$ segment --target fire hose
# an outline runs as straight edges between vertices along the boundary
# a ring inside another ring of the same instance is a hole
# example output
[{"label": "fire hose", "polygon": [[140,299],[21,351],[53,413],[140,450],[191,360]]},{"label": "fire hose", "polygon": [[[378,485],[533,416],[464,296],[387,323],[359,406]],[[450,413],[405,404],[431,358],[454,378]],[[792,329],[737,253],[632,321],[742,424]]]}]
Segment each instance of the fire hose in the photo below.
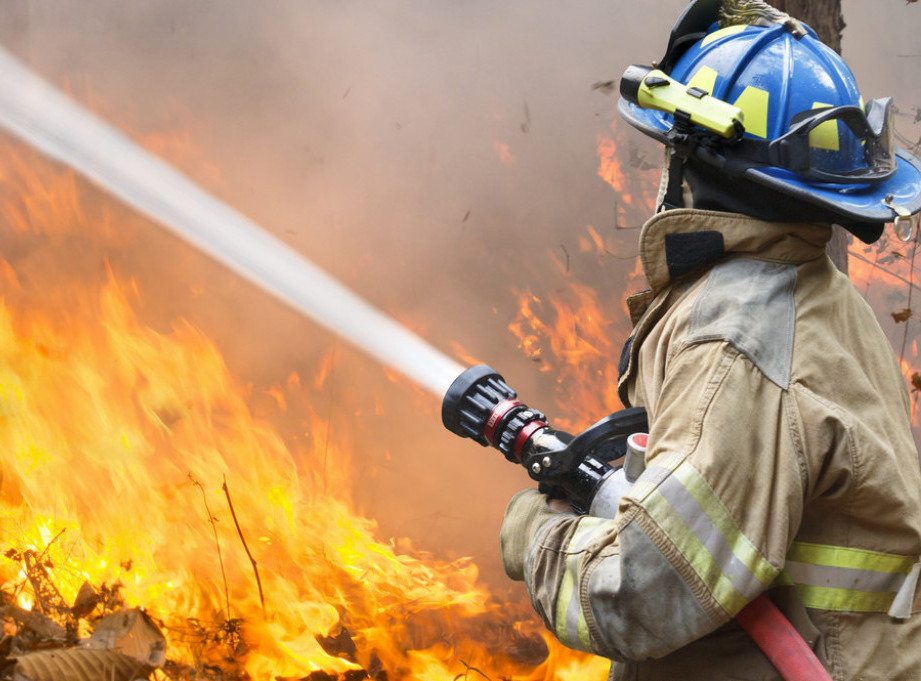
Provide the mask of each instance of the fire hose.
[{"label": "fire hose", "polygon": [[[493,368],[479,364],[467,369],[456,378],[445,395],[442,405],[442,420],[448,430],[460,436],[497,449],[511,462],[523,465],[532,479],[539,483],[539,488],[549,495],[568,499],[577,513],[612,518],[617,509],[617,491],[624,484],[614,475],[619,468],[611,463],[622,460],[627,482],[632,483],[644,467],[645,442],[639,434],[648,429],[645,409],[631,408],[610,414],[575,436],[549,427],[544,414],[520,402],[516,393]],[[762,593],[736,615],[736,620],[787,681],[831,681],[831,677],[803,638],[766,594]]]}]

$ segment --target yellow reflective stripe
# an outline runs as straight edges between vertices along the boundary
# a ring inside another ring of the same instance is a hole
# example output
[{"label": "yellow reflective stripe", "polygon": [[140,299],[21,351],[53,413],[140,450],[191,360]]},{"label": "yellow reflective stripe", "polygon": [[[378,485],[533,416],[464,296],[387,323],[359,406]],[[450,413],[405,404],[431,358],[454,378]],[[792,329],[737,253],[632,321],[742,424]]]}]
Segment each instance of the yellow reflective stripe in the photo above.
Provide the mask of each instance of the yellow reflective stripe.
[{"label": "yellow reflective stripe", "polygon": [[737,34],[745,30],[749,26],[746,24],[737,24],[720,29],[709,34],[702,40],[700,47],[702,48],[721,38],[728,36]]},{"label": "yellow reflective stripe", "polygon": [[566,548],[566,565],[557,594],[554,623],[556,636],[564,643],[574,648],[578,642],[582,650],[593,652],[587,624],[579,595],[579,579],[586,555],[584,548],[598,528],[613,521],[601,518],[582,517]]},{"label": "yellow reflective stripe", "polygon": [[766,138],[768,130],[768,121],[769,93],[765,90],[748,85],[733,104],[743,111],[745,132],[761,138]]},{"label": "yellow reflective stripe", "polygon": [[643,480],[642,477],[637,480],[627,493],[628,496],[639,501],[642,501],[657,488],[659,483],[657,482]]},{"label": "yellow reflective stripe", "polygon": [[[835,151],[839,151],[840,147],[838,124],[837,119],[831,119],[822,123],[809,132],[809,143],[811,147],[821,149]],[[815,102],[812,108],[814,109],[832,106],[820,102]]]},{"label": "yellow reflective stripe", "polygon": [[866,570],[885,573],[901,573],[908,574],[917,560],[916,558],[862,549],[810,543],[806,542],[793,542],[786,556],[787,560],[818,565]]},{"label": "yellow reflective stripe", "polygon": [[702,66],[686,84],[688,88],[696,87],[710,94],[713,93],[718,75],[718,72],[712,68],[707,66]]},{"label": "yellow reflective stripe", "polygon": [[805,607],[809,608],[843,612],[887,612],[890,607],[895,596],[895,592],[867,592],[802,584],[793,584]]},{"label": "yellow reflective stripe", "polygon": [[564,573],[558,590],[557,597],[555,620],[555,633],[558,639],[564,643],[568,643],[567,626],[567,612],[573,596],[574,588],[574,579],[568,569]]},{"label": "yellow reflective stripe", "polygon": [[706,481],[686,460],[642,503],[643,507],[664,532],[709,590],[715,599],[729,614],[734,615],[759,594],[779,573],[761,554],[744,534]]}]

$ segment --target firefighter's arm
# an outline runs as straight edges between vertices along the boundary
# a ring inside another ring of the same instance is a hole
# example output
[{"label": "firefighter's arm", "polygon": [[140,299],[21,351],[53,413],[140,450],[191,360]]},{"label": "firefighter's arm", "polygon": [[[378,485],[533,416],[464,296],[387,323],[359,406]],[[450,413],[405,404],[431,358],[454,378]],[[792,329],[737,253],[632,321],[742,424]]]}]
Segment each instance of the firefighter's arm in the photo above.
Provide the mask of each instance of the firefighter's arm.
[{"label": "firefighter's arm", "polygon": [[524,576],[532,602],[550,630],[567,646],[621,660],[641,660],[665,655],[722,626],[767,587],[778,574],[789,540],[800,520],[803,484],[784,391],[769,381],[742,355],[726,343],[712,342],[685,348],[672,359],[656,410],[647,453],[649,467],[623,499],[616,519],[560,515],[533,526],[524,559]]}]

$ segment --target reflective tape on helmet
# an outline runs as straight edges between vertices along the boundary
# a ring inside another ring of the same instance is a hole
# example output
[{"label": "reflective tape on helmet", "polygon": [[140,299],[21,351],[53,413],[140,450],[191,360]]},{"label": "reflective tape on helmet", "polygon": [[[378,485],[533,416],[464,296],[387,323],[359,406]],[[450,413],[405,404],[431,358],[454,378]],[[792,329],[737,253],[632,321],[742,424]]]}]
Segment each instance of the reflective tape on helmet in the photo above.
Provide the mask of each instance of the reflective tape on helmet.
[{"label": "reflective tape on helmet", "polygon": [[919,558],[853,548],[800,542],[795,541],[788,552],[785,566],[774,585],[789,585],[794,587],[806,607],[841,612],[888,612],[897,594]]},{"label": "reflective tape on helmet", "polygon": [[770,94],[765,90],[749,85],[732,104],[743,111],[745,124],[746,132],[763,139],[767,137],[768,129],[768,111]]},{"label": "reflective tape on helmet", "polygon": [[[840,151],[840,145],[838,125],[837,120],[830,120],[821,124],[809,133],[809,143],[811,147],[833,151]],[[815,101],[811,109],[818,109],[830,107],[832,105]]]},{"label": "reflective tape on helmet", "polygon": [[[733,616],[766,588],[778,576],[778,571],[744,534],[729,512],[704,478],[689,462],[683,461],[642,501],[642,505],[649,515],[665,533],[723,609]],[[654,473],[656,467],[652,466],[646,471]]]},{"label": "reflective tape on helmet", "polygon": [[700,47],[703,48],[720,39],[740,33],[748,28],[748,26],[743,24],[737,24],[720,29],[709,34],[702,40]]},{"label": "reflective tape on helmet", "polygon": [[711,94],[714,90],[718,75],[717,71],[707,66],[702,66],[687,83],[687,88],[697,88]]},{"label": "reflective tape on helmet", "polygon": [[612,521],[600,518],[586,517],[581,518],[578,526],[569,542],[567,549],[566,568],[563,574],[557,597],[554,621],[556,636],[566,645],[589,652],[594,652],[591,644],[588,627],[579,596],[579,578],[586,555],[584,549],[594,532],[601,526]]}]

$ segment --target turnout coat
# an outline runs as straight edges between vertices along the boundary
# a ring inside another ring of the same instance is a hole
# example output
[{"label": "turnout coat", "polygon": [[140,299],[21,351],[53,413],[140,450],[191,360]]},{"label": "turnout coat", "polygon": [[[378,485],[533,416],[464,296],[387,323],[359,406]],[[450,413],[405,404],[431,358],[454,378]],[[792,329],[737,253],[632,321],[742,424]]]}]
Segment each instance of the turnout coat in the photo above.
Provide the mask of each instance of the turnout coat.
[{"label": "turnout coat", "polygon": [[563,644],[616,660],[611,678],[626,681],[779,681],[779,673],[732,618],[764,590],[785,613],[836,681],[905,681],[921,679],[921,603],[917,588],[921,538],[921,469],[910,429],[910,397],[897,361],[870,308],[824,253],[831,227],[819,224],[766,223],[735,214],[683,209],[658,214],[643,227],[640,254],[650,289],[628,300],[635,327],[621,359],[620,396],[626,406],[645,406],[651,420],[646,470],[621,500],[614,519],[550,512],[537,492],[519,494],[509,503],[502,538],[524,535],[522,542],[503,541],[505,566],[519,562],[534,607]]}]

